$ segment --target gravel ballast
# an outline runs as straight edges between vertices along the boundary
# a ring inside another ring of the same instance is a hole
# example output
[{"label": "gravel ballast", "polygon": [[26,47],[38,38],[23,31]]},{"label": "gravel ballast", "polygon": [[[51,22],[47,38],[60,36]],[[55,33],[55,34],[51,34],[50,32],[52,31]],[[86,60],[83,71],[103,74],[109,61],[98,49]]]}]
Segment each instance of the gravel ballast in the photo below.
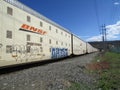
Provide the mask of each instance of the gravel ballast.
[{"label": "gravel ballast", "polygon": [[80,83],[84,83],[89,86],[90,85],[92,85],[95,81],[95,80],[94,76],[84,72],[85,66],[85,65],[93,60],[97,53],[91,53],[93,54],[89,54],[77,57],[65,59],[65,60],[59,62],[51,63],[45,65],[34,67],[27,69],[22,70],[7,74],[0,75],[0,90],[65,90],[71,86],[72,82]]}]

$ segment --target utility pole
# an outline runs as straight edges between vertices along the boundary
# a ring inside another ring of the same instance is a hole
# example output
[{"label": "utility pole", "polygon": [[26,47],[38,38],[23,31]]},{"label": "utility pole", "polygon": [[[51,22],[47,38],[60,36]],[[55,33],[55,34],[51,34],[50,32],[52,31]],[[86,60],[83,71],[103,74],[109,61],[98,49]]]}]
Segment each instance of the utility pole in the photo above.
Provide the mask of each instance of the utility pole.
[{"label": "utility pole", "polygon": [[102,38],[103,43],[102,41],[103,45],[103,50],[106,51],[106,46],[107,48],[106,43],[106,39],[107,41],[106,34],[106,27],[104,23],[102,26],[102,30],[101,28],[102,32],[101,30]]}]

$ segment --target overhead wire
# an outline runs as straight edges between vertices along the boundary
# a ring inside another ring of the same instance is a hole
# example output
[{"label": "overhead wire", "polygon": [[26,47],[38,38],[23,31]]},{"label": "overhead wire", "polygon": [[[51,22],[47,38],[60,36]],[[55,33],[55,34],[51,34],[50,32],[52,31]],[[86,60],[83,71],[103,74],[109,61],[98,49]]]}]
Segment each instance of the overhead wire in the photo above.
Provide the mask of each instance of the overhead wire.
[{"label": "overhead wire", "polygon": [[98,11],[99,11],[98,8],[97,0],[94,0],[94,6],[96,19],[99,32],[100,33],[101,33],[100,26],[99,14]]},{"label": "overhead wire", "polygon": [[117,0],[117,4],[118,3],[116,6],[117,10],[116,15],[116,19],[119,20],[120,18],[120,11],[119,13],[120,7],[120,0]]},{"label": "overhead wire", "polygon": [[[113,23],[113,22],[116,23],[118,21],[120,21],[120,0],[112,0],[104,2],[104,0],[103,0],[99,3],[98,1],[100,0],[94,0],[94,7],[95,13],[97,24],[100,34],[102,34],[100,24],[101,24],[105,25],[103,26],[106,27],[105,24],[108,24],[109,25]],[[105,12],[103,12],[103,10],[102,11],[101,7],[106,9],[104,9]],[[106,7],[107,2],[108,4]]]},{"label": "overhead wire", "polygon": [[[100,0],[94,0],[94,8],[97,22],[97,24],[100,34],[101,32],[100,27],[101,25],[99,24],[107,24],[105,23],[110,24],[112,23],[110,22],[115,22],[120,19],[120,11],[119,13],[120,9],[120,0],[112,0],[108,1],[107,4],[109,2],[111,4],[108,8],[107,6],[108,9],[107,9],[108,11],[105,11],[104,14],[99,14],[102,13],[103,13],[100,7],[102,7],[106,8],[106,3],[105,4],[104,0],[102,0],[100,4],[98,4],[98,1]],[[105,12],[107,16],[103,16],[105,15]],[[109,8],[111,9],[109,10],[108,10]],[[100,5],[102,6],[99,6]]]},{"label": "overhead wire", "polygon": [[114,12],[113,14],[114,8],[115,10],[113,3],[114,5],[114,0],[111,0],[111,7],[109,17],[108,23],[109,23],[113,21]]},{"label": "overhead wire", "polygon": [[[112,6],[110,16],[110,20],[108,21],[113,22],[115,23],[117,19],[120,19],[119,15],[120,17],[119,9],[120,11],[120,1],[118,0],[112,0]],[[115,5],[115,3],[116,3],[116,4]],[[117,5],[117,3],[118,3],[118,4]]]}]

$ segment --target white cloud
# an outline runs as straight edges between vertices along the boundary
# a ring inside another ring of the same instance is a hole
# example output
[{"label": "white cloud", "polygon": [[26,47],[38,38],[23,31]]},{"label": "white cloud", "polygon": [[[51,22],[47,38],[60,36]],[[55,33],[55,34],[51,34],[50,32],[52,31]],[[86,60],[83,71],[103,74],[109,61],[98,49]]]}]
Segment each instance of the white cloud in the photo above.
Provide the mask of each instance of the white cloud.
[{"label": "white cloud", "polygon": [[110,25],[106,26],[107,30],[107,39],[109,40],[113,39],[117,39],[119,37],[120,33],[120,22],[119,20],[116,24],[112,25]]},{"label": "white cloud", "polygon": [[118,2],[114,2],[114,5],[119,5],[120,3]]},{"label": "white cloud", "polygon": [[101,35],[97,35],[99,36],[94,36],[87,39],[85,40],[88,41],[101,41],[102,39]]},{"label": "white cloud", "polygon": [[[119,21],[115,24],[106,26],[107,32],[106,30],[107,34],[107,40],[114,40],[119,38],[120,36],[120,21]],[[96,36],[94,36],[90,38],[89,38],[85,41],[101,41],[102,40],[102,36],[100,35]]]}]

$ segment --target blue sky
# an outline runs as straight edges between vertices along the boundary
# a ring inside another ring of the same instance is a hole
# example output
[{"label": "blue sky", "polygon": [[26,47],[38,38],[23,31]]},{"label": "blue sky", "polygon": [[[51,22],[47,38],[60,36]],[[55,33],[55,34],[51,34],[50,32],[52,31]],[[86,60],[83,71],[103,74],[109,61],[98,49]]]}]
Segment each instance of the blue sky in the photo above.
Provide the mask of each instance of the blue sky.
[{"label": "blue sky", "polygon": [[107,39],[110,40],[120,40],[120,0],[18,0],[21,2],[26,5],[35,10],[41,14],[45,16],[53,21],[66,28],[71,32],[75,34],[85,41],[100,41],[101,39],[100,31],[101,29],[102,24],[106,24],[107,32]]}]

